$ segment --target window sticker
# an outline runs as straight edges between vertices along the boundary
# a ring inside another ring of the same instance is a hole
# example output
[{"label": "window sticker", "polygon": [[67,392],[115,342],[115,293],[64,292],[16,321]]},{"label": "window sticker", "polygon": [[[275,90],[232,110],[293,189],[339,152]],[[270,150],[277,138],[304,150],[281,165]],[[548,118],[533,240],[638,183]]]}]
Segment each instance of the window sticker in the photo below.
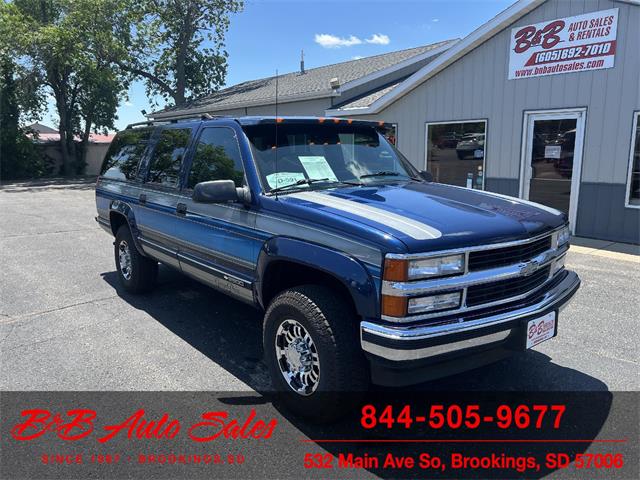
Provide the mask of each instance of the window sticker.
[{"label": "window sticker", "polygon": [[322,179],[326,178],[333,181],[338,181],[338,179],[326,160],[324,156],[300,156],[298,157],[310,179]]},{"label": "window sticker", "polygon": [[[289,185],[295,184],[296,182],[306,178],[302,172],[277,172],[266,176],[266,180],[271,188],[277,188]],[[304,184],[300,187],[307,187],[309,186]]]}]

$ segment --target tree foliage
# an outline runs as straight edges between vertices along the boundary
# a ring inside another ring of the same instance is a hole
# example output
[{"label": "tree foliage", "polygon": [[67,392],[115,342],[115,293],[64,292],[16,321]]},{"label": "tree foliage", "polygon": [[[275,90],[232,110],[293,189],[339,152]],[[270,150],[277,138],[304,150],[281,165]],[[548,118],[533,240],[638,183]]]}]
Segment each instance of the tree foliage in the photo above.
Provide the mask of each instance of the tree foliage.
[{"label": "tree foliage", "polygon": [[60,144],[63,162],[62,173],[67,174],[80,173],[84,167],[82,156],[77,153],[75,138],[81,137],[85,145],[92,130],[113,128],[118,102],[126,86],[126,79],[113,70],[109,64],[95,55],[95,42],[100,40],[81,27],[91,21],[93,11],[84,0],[15,0],[11,3],[5,4],[0,12],[0,38],[11,50],[20,63],[38,83],[39,87],[53,98],[59,119]]},{"label": "tree foliage", "polygon": [[[121,48],[110,48],[111,53],[115,55],[111,60],[134,77],[144,80],[148,97],[161,96],[165,101],[182,106],[189,98],[210,94],[225,83],[228,53],[225,49],[225,38],[230,22],[229,15],[242,10],[243,2],[234,0],[126,0],[121,2],[112,22],[115,41]],[[132,26],[128,30],[122,27],[128,23]]]},{"label": "tree foliage", "polygon": [[24,89],[25,82],[17,75],[17,67],[8,56],[0,54],[0,180],[8,179],[38,177],[45,173],[45,162],[37,150],[31,138],[27,137],[27,131],[20,126],[20,100],[26,101],[26,95],[29,91]]}]

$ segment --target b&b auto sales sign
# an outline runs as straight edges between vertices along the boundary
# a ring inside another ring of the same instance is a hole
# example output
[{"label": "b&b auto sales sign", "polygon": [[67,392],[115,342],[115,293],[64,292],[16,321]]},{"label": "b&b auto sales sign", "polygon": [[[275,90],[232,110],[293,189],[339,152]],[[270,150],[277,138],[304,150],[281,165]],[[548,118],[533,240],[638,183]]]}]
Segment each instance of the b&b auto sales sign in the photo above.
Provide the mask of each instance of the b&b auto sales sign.
[{"label": "b&b auto sales sign", "polygon": [[614,66],[617,38],[618,9],[614,8],[571,17],[563,18],[515,28],[511,30],[509,69],[509,79],[516,79],[610,68]]}]

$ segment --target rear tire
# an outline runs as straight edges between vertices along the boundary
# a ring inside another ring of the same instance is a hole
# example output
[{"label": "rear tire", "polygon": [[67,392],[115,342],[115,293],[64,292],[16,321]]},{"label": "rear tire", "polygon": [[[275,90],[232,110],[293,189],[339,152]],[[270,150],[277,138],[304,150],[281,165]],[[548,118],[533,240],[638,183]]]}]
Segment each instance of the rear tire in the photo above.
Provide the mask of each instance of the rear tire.
[{"label": "rear tire", "polygon": [[133,293],[141,293],[150,291],[154,287],[157,276],[158,268],[158,262],[142,255],[137,249],[130,231],[127,225],[122,225],[118,230],[116,234],[114,252],[116,265],[120,282],[126,291]]},{"label": "rear tire", "polygon": [[315,285],[304,285],[284,291],[275,297],[270,304],[265,315],[263,340],[266,359],[274,386],[287,408],[297,414],[321,422],[333,421],[347,412],[369,386],[368,365],[361,349],[355,315],[350,305],[331,289]]}]

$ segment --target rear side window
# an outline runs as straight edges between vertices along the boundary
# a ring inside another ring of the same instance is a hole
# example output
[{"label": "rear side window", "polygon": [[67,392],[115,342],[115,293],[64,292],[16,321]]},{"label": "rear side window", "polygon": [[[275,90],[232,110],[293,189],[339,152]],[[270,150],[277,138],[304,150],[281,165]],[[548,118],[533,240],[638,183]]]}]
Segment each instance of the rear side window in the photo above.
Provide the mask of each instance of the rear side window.
[{"label": "rear side window", "polygon": [[233,180],[237,187],[243,186],[244,172],[239,148],[235,133],[232,129],[224,127],[204,128],[199,138],[188,179],[188,188],[194,188],[197,183],[214,180]]},{"label": "rear side window", "polygon": [[106,178],[122,180],[133,180],[137,173],[140,160],[148,144],[152,129],[132,129],[119,132],[113,140],[104,159],[101,170],[101,175]]},{"label": "rear side window", "polygon": [[191,129],[166,129],[161,132],[160,138],[156,145],[151,158],[147,182],[168,187],[177,187],[179,180],[180,169],[182,160],[184,156],[191,132]]}]

